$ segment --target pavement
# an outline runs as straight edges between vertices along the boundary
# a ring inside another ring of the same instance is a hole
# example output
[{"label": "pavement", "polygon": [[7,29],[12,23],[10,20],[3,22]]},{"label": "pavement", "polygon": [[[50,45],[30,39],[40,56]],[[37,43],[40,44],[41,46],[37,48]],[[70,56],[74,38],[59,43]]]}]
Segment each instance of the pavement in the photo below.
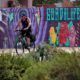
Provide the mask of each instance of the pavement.
[{"label": "pavement", "polygon": [[[11,53],[12,55],[16,55],[17,54],[15,49],[0,49],[0,54],[3,54],[1,53],[6,54]],[[29,52],[26,48],[24,51],[24,54],[30,53]],[[20,55],[21,54],[23,53],[22,50],[18,49]],[[31,52],[35,50],[31,49],[30,49]]]},{"label": "pavement", "polygon": [[[72,53],[73,51],[80,52],[80,47],[58,47],[55,49],[59,50],[63,50],[67,52]],[[12,55],[16,55],[17,54],[15,50],[16,49],[0,49],[0,54],[3,53],[7,54],[5,53],[11,53]],[[24,54],[30,53],[29,52],[26,48],[24,51]],[[34,49],[30,49],[31,53],[33,50]],[[19,50],[20,55],[21,54],[21,50]]]}]

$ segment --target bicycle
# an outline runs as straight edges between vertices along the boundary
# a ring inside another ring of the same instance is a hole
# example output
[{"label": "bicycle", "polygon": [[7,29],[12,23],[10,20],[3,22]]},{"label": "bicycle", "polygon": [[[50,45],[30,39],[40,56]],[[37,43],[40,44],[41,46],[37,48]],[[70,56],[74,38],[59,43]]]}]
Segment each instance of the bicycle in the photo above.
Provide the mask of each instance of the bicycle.
[{"label": "bicycle", "polygon": [[16,32],[18,32],[15,42],[15,46],[16,52],[17,54],[22,53],[24,53],[24,49],[27,49],[30,53],[30,49],[32,46],[35,50],[35,41],[36,39],[34,35],[32,33],[30,36],[30,47],[29,49],[28,44],[26,40],[26,35],[25,33],[23,37],[21,34],[21,31],[23,30],[16,30]]}]

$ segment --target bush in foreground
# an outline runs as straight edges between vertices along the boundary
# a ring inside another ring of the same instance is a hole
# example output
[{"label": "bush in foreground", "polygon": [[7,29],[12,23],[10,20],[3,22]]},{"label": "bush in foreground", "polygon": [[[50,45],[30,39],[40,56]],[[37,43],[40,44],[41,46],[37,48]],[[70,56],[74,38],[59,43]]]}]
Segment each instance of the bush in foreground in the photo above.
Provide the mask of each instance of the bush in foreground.
[{"label": "bush in foreground", "polygon": [[[47,53],[48,54],[52,54],[54,55],[50,55],[53,57],[49,57],[48,60],[45,60],[41,62],[39,61],[35,61],[37,60],[33,57],[36,56],[33,54],[40,54],[40,51],[36,53],[37,52],[33,53],[35,52],[26,55],[24,56],[12,56],[9,54],[2,54],[0,57],[0,80],[80,80],[80,54],[75,52],[74,52],[71,54],[68,53],[64,51],[58,51],[53,49],[53,47],[51,50],[51,47],[45,47],[47,48],[44,48],[48,50]],[[45,52],[47,50],[44,50],[44,51]]]}]

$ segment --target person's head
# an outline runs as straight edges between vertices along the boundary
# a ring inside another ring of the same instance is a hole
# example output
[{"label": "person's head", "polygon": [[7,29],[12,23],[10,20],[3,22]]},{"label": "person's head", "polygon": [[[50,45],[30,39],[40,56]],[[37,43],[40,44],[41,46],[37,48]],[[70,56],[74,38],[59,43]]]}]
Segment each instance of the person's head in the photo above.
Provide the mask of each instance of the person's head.
[{"label": "person's head", "polygon": [[22,15],[21,19],[24,21],[27,17],[24,15]]}]

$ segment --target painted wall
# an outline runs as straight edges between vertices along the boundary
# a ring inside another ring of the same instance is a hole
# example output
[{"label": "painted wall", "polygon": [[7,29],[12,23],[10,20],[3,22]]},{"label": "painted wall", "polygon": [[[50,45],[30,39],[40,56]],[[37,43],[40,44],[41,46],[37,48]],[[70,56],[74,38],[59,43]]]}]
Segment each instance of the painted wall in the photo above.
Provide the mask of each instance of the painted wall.
[{"label": "painted wall", "polygon": [[[3,18],[3,22],[1,20],[0,25],[0,48],[4,48],[9,47],[7,48],[12,48],[14,47],[14,43],[16,35],[16,33],[14,31],[15,26],[16,26],[21,14],[24,13],[31,19],[32,27],[32,32],[36,37],[36,45],[41,44],[44,42],[45,42],[55,47],[56,46],[61,47],[65,46],[66,47],[80,46],[80,21],[46,21],[45,10],[46,9],[42,7],[40,8],[32,7],[34,8],[21,8],[1,9],[0,10],[8,16],[5,16],[4,14]],[[6,23],[8,24],[6,26],[5,22]],[[4,21],[5,23],[3,23]]]}]

